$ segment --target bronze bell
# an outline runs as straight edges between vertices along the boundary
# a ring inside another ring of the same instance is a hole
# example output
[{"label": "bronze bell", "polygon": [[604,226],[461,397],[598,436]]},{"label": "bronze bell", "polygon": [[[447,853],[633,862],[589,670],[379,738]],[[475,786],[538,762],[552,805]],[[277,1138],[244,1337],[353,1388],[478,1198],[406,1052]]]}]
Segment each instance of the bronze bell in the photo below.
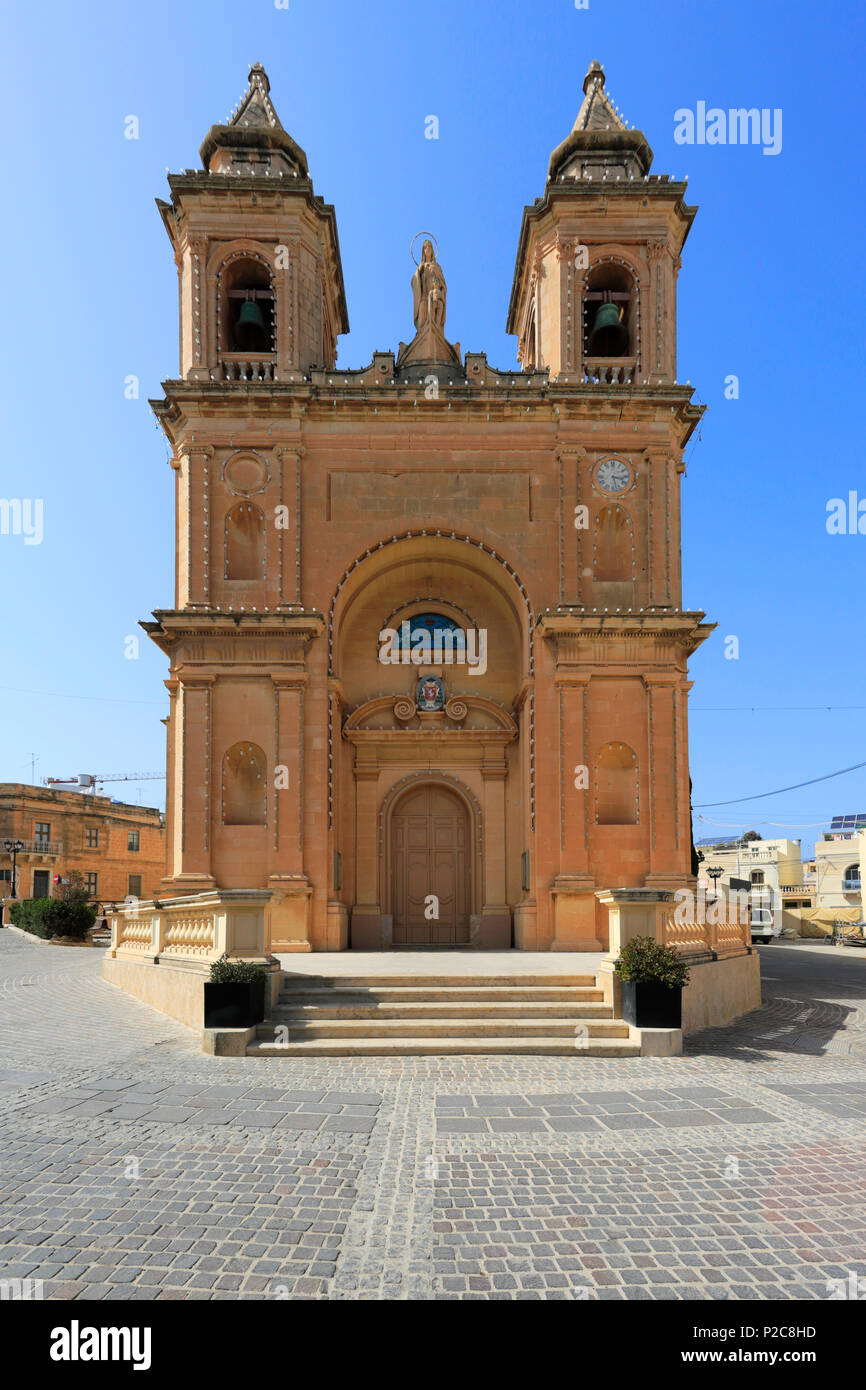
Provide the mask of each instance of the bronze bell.
[{"label": "bronze bell", "polygon": [[602,303],[596,313],[588,345],[588,355],[592,357],[617,357],[625,354],[628,346],[628,333],[621,319],[621,312],[614,303]]},{"label": "bronze bell", "polygon": [[253,299],[248,299],[242,304],[234,332],[235,341],[239,350],[247,352],[262,352],[270,350],[270,338],[260,306]]}]

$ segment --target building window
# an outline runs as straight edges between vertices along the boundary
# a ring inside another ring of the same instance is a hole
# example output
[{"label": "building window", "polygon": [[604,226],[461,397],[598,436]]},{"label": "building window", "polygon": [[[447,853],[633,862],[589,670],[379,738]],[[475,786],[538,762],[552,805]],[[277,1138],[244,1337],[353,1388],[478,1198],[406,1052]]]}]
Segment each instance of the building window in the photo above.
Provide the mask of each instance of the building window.
[{"label": "building window", "polygon": [[222,769],[222,819],[224,825],[264,825],[266,821],[266,760],[262,749],[253,743],[242,742],[234,745],[224,754]]},{"label": "building window", "polygon": [[33,898],[48,898],[50,895],[50,875],[48,870],[34,870],[33,874],[32,893]]},{"label": "building window", "polygon": [[46,843],[50,841],[50,823],[46,822],[35,822],[34,840],[38,843]]},{"label": "building window", "polygon": [[90,872],[86,874],[86,884],[87,892],[90,897],[94,897],[98,896],[98,873],[94,872]]},{"label": "building window", "polygon": [[142,890],[142,875],[129,874],[128,879],[128,896],[140,897]]},{"label": "building window", "polygon": [[128,830],[127,847],[128,851],[138,852],[140,848],[140,834],[139,830]]},{"label": "building window", "polygon": [[765,881],[764,871],[756,870],[751,872],[750,876],[752,885],[757,886],[762,886]]},{"label": "building window", "polygon": [[11,883],[11,869],[2,869],[0,872],[0,883]]},{"label": "building window", "polygon": [[86,832],[86,848],[97,848],[99,845],[99,829],[94,827],[87,827]]},{"label": "building window", "polygon": [[843,877],[843,891],[859,892],[861,886],[860,863],[850,864],[845,870]]},{"label": "building window", "polygon": [[415,665],[440,665],[466,662],[466,638],[463,629],[454,619],[435,612],[422,612],[400,622],[393,630],[396,635],[390,642],[389,653],[391,659],[406,652],[411,656]]}]

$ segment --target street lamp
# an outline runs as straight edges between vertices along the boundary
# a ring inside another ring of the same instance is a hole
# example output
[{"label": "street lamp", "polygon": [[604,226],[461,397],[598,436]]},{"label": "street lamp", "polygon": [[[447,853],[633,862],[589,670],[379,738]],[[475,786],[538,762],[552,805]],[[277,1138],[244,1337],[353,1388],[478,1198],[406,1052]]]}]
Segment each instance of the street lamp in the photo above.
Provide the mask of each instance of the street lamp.
[{"label": "street lamp", "polygon": [[[16,888],[16,875],[17,855],[25,849],[23,840],[7,838],[3,841],[6,852],[11,855],[12,861],[10,899],[14,901],[17,897]],[[0,924],[2,924],[2,914],[0,914]]]},{"label": "street lamp", "polygon": [[714,901],[717,900],[717,880],[723,875],[723,869],[720,867],[709,867],[707,870],[708,876],[713,880],[714,890]]}]

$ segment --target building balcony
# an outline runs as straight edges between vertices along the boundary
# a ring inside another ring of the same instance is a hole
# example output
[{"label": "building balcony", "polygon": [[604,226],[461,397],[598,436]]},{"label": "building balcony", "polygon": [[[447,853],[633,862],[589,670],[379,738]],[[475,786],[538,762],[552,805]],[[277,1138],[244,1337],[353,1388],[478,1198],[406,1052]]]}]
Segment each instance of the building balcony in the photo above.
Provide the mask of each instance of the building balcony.
[{"label": "building balcony", "polygon": [[861,882],[860,878],[854,879],[847,878],[842,880],[842,891],[849,893],[859,893],[861,889]]},{"label": "building balcony", "polygon": [[[60,857],[64,851],[62,842],[51,841],[43,839],[22,839],[18,841],[23,847],[18,853],[19,858],[26,856],[38,856],[54,858]],[[11,858],[0,839],[0,849],[6,859]]]},{"label": "building balcony", "polygon": [[585,381],[592,384],[607,385],[633,385],[637,363],[636,358],[619,357],[621,358],[585,358],[583,365]]},{"label": "building balcony", "polygon": [[221,354],[220,363],[223,379],[228,382],[273,382],[275,378],[276,353],[225,353]]}]

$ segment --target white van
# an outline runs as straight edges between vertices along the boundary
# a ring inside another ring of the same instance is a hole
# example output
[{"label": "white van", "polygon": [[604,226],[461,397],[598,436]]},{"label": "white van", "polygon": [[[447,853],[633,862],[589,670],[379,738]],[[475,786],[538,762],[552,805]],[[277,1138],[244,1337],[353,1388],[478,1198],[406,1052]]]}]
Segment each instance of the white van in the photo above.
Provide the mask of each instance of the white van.
[{"label": "white van", "polygon": [[781,922],[777,925],[774,920],[775,912],[768,906],[752,906],[750,913],[750,926],[752,943],[759,942],[769,943],[778,937],[781,932]]}]

